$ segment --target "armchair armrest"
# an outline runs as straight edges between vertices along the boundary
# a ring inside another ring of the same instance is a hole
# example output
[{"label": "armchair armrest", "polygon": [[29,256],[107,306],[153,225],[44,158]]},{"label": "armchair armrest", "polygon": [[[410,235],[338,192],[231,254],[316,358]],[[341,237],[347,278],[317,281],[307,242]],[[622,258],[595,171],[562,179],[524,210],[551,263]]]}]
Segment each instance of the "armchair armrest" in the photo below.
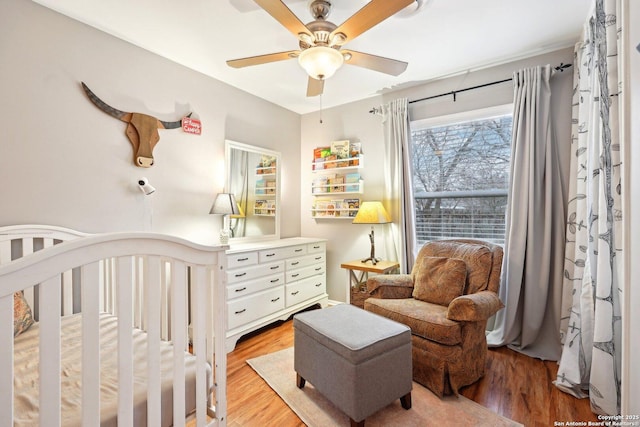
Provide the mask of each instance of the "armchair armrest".
[{"label": "armchair armrest", "polygon": [[367,291],[371,297],[383,299],[396,299],[409,298],[412,296],[413,288],[413,280],[411,275],[407,274],[396,274],[392,275],[379,275],[372,277],[367,280]]},{"label": "armchair armrest", "polygon": [[486,320],[502,308],[504,307],[497,294],[491,291],[481,291],[474,294],[464,295],[456,298],[449,304],[446,317],[451,320],[460,321],[479,321]]}]

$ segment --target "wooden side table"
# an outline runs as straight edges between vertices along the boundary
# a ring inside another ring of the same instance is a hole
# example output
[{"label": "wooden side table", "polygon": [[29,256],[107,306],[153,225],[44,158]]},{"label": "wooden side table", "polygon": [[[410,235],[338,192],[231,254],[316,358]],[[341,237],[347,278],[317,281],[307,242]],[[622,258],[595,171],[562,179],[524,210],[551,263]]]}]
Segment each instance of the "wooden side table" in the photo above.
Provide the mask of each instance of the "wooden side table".
[{"label": "wooden side table", "polygon": [[353,304],[362,308],[365,300],[368,296],[366,292],[366,283],[369,273],[380,274],[387,274],[394,273],[399,267],[399,263],[394,261],[388,261],[384,260],[378,261],[374,266],[371,261],[363,262],[360,260],[346,262],[341,264],[341,268],[346,269],[348,273],[347,303]]}]

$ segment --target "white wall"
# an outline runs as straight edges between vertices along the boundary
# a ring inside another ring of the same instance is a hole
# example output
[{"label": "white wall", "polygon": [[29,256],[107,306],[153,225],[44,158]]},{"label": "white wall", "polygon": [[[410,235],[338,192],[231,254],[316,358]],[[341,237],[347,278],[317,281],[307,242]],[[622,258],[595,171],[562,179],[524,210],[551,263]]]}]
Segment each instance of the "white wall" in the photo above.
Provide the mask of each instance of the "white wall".
[{"label": "white wall", "polygon": [[[290,197],[282,197],[282,237],[299,235],[299,152],[300,116],[28,1],[2,1],[0,5],[0,136],[0,225],[23,223],[43,223],[60,225],[91,232],[119,230],[150,230],[170,233],[204,242],[215,243],[221,217],[207,215],[215,196],[224,186],[224,140],[230,139],[282,152],[283,191]],[[160,130],[160,143],[154,149],[155,165],[147,170],[134,166],[132,147],[125,135],[126,124],[105,114],[94,106],[81,89],[80,81],[84,81],[102,99],[118,109],[146,113],[167,121],[177,120],[190,111],[203,122],[202,136],[189,135],[179,130]],[[147,176],[157,192],[145,198],[135,184],[140,176]]]},{"label": "white wall", "polygon": [[[313,148],[327,144],[334,140],[345,139],[361,142],[365,159],[365,168],[360,172],[366,185],[361,200],[382,200],[384,185],[384,138],[382,117],[368,113],[371,108],[405,96],[409,101],[478,85],[511,77],[514,71],[527,67],[549,64],[554,66],[573,62],[573,48],[569,48],[547,54],[402,89],[346,105],[322,111],[323,124],[319,123],[320,113],[302,115],[301,178],[301,223],[303,235],[329,239],[327,250],[327,283],[330,300],[345,301],[348,287],[348,275],[340,266],[342,262],[368,257],[369,251],[368,226],[351,224],[349,220],[312,219],[309,210],[313,203],[310,191],[312,179],[311,166]],[[511,103],[513,98],[513,86],[510,82],[458,94],[455,103],[451,96],[410,104],[410,118],[416,120]],[[565,175],[569,172],[569,158],[571,115],[572,69],[556,75],[551,79],[554,100],[552,113],[554,117],[559,147],[566,166]],[[380,225],[376,227],[376,254],[384,259],[387,253],[382,236],[388,226]]]}]

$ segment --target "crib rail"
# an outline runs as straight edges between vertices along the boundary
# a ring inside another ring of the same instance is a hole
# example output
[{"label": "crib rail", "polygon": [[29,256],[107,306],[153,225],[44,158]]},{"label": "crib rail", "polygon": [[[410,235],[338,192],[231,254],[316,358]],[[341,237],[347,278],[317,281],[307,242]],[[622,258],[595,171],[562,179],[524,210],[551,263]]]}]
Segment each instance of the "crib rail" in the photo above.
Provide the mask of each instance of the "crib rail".
[{"label": "crib rail", "polygon": [[[197,426],[226,424],[226,355],[224,350],[225,310],[223,290],[224,247],[204,247],[173,237],[147,233],[118,233],[99,235],[86,235],[55,231],[49,236],[22,239],[21,259],[16,259],[15,234],[12,238],[0,228],[0,365],[0,388],[3,392],[0,401],[0,425],[13,426],[13,292],[34,290],[30,303],[38,310],[40,330],[40,354],[47,356],[39,359],[39,408],[41,425],[61,425],[61,377],[61,316],[78,311],[82,317],[82,425],[98,425],[100,415],[100,346],[98,329],[100,313],[106,311],[118,317],[118,425],[133,425],[133,359],[132,326],[147,331],[147,425],[160,425],[161,408],[160,341],[170,339],[173,344],[173,426],[185,425],[185,375],[184,354],[191,342],[196,361],[196,409],[195,418]],[[207,375],[207,362],[212,367],[211,374]],[[209,386],[214,390],[212,399]]]}]

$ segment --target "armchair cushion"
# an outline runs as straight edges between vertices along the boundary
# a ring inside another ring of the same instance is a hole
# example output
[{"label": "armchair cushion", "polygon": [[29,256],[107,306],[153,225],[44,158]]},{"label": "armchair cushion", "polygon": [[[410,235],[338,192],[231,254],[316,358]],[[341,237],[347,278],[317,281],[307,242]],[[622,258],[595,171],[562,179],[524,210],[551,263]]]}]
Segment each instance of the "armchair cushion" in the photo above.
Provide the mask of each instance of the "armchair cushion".
[{"label": "armchair cushion", "polygon": [[493,257],[492,251],[486,244],[479,242],[465,241],[445,240],[430,243],[425,245],[420,251],[416,260],[416,266],[419,259],[425,256],[455,258],[463,260],[467,265],[468,274],[467,287],[463,293],[466,294],[472,294],[488,288],[488,281],[492,271]]},{"label": "armchair cushion", "polygon": [[462,341],[462,324],[446,318],[447,307],[418,300],[412,298],[404,299],[386,299],[370,298],[364,301],[364,309],[409,326],[413,335],[448,346],[459,345]]},{"label": "armchair cushion", "polygon": [[413,298],[430,303],[448,306],[453,299],[462,295],[464,291],[467,275],[467,267],[465,262],[460,259],[442,257],[424,256],[417,261],[417,265],[414,269],[414,281]]},{"label": "armchair cushion", "polygon": [[485,321],[491,316],[504,306],[496,293],[489,291],[482,291],[477,293],[468,295],[464,295],[454,299],[448,307],[446,315],[447,319],[458,321]]}]

